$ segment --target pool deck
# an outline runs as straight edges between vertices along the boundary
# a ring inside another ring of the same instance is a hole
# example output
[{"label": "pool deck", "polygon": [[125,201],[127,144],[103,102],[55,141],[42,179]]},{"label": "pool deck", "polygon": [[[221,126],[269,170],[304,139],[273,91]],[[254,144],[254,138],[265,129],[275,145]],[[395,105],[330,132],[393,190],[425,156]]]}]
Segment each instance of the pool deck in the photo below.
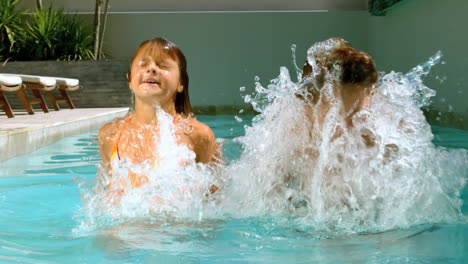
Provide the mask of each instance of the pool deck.
[{"label": "pool deck", "polygon": [[0,161],[5,160],[20,155],[25,154],[71,135],[97,129],[106,123],[127,113],[128,108],[80,108],[76,109],[62,109],[59,111],[52,111],[45,113],[38,111],[32,115],[22,112],[15,111],[15,118],[8,118],[4,113],[0,113]]}]

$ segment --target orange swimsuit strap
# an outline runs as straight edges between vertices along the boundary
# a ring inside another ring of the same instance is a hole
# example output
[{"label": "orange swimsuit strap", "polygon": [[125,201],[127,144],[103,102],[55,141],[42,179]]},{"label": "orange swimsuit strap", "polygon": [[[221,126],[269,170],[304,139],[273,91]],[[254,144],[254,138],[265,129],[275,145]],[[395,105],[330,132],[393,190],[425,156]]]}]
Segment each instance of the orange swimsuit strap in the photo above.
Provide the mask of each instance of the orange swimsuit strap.
[{"label": "orange swimsuit strap", "polygon": [[132,119],[132,117],[130,117],[126,119],[124,123],[121,127],[119,131],[119,133],[113,149],[111,156],[111,160],[114,160],[115,157],[117,157],[119,161],[120,159],[120,158],[118,150],[118,144],[122,135],[123,131],[126,126]]}]

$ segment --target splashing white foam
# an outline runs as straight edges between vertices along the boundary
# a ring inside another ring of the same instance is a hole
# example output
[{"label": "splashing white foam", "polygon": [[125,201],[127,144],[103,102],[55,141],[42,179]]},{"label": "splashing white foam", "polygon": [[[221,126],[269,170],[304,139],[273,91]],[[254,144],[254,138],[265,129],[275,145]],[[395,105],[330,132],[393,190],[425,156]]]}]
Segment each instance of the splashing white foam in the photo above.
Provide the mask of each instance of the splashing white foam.
[{"label": "splashing white foam", "polygon": [[[424,85],[421,78],[429,73],[430,68],[441,60],[440,52],[406,74],[393,72],[381,74],[370,106],[358,112],[353,118],[353,127],[342,130],[341,136],[333,138],[337,128],[347,126],[342,113],[342,102],[334,94],[331,82],[337,72],[331,73],[320,93],[331,102],[321,125],[310,117],[319,114],[321,105],[310,102],[311,94],[302,88],[308,84],[313,85],[322,70],[314,59],[319,54],[327,54],[337,43],[332,42],[314,46],[308,52],[308,61],[312,68],[312,74],[302,82],[293,82],[287,69],[282,66],[279,76],[264,88],[255,77],[255,94],[243,96],[246,103],[250,103],[258,113],[251,126],[246,126],[245,136],[235,139],[244,147],[241,158],[222,169],[194,163],[194,152],[176,142],[175,127],[171,116],[157,109],[160,131],[157,156],[161,157],[160,167],[155,169],[148,163],[132,164],[124,160],[111,177],[100,170],[102,181],[91,190],[82,187],[85,220],[82,225],[89,227],[119,223],[140,218],[164,221],[224,217],[269,216],[294,219],[294,223],[322,230],[366,231],[385,230],[425,223],[458,221],[463,218],[459,193],[467,181],[468,155],[466,150],[451,150],[433,146],[431,129],[420,108],[428,105],[435,92]],[[124,188],[124,194],[117,194],[107,183],[128,182],[128,169],[148,177],[149,182],[138,188]],[[207,191],[222,171],[226,186],[215,199],[207,197]],[[366,144],[366,139],[371,139],[372,144]]]},{"label": "splashing white foam", "polygon": [[[156,111],[159,127],[159,133],[154,133],[157,151],[156,156],[160,161],[156,167],[148,161],[138,164],[133,164],[124,158],[108,175],[105,169],[99,168],[97,178],[100,179],[93,188],[81,187],[84,207],[80,213],[86,218],[81,223],[81,229],[92,228],[104,225],[111,225],[137,219],[142,219],[165,222],[175,220],[192,219],[199,219],[215,215],[218,209],[214,195],[208,195],[211,186],[220,184],[216,181],[219,167],[215,164],[207,165],[195,162],[195,153],[185,145],[177,143],[176,127],[172,116],[157,107]],[[137,188],[131,187],[129,171],[146,177],[149,181]]]},{"label": "splashing white foam", "polygon": [[[428,74],[431,67],[440,61],[440,52],[406,74],[392,72],[388,74],[382,73],[369,107],[358,112],[353,118],[353,127],[341,130],[341,136],[334,138],[337,128],[347,128],[342,109],[342,102],[333,90],[332,79],[336,78],[337,72],[328,73],[319,96],[327,97],[329,104],[322,126],[311,120],[310,116],[320,116],[320,103],[314,104],[304,99],[312,96],[300,88],[308,84],[314,85],[323,70],[315,59],[320,54],[326,54],[340,43],[326,42],[308,49],[308,61],[312,68],[312,74],[302,83],[293,83],[286,68],[281,68],[280,75],[265,88],[256,81],[256,94],[245,98],[260,114],[254,118],[252,126],[246,128],[246,135],[237,139],[242,145],[244,151],[240,160],[231,165],[228,171],[232,182],[225,201],[226,210],[232,215],[253,216],[263,215],[294,216],[299,223],[320,229],[358,231],[385,230],[425,223],[458,221],[465,218],[461,212],[462,201],[458,194],[467,181],[468,155],[466,150],[451,150],[434,146],[430,127],[420,108],[428,105],[435,92],[423,84],[422,77]],[[372,144],[366,144],[366,140],[371,140]]]}]

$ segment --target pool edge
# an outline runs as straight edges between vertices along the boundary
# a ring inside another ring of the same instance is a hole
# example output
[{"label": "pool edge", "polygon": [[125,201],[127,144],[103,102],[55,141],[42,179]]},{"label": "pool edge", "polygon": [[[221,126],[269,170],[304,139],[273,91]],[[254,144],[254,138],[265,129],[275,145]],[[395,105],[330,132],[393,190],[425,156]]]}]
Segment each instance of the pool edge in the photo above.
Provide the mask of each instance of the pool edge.
[{"label": "pool edge", "polygon": [[[128,112],[128,108],[118,108],[113,110],[91,112],[86,115],[76,118],[64,121],[60,120],[42,125],[32,126],[14,130],[1,134],[0,135],[0,161],[8,160],[8,159],[31,152],[37,149],[55,142],[65,137],[99,128],[101,126],[111,121],[116,118],[121,117]],[[80,111],[78,108],[72,111]]]}]

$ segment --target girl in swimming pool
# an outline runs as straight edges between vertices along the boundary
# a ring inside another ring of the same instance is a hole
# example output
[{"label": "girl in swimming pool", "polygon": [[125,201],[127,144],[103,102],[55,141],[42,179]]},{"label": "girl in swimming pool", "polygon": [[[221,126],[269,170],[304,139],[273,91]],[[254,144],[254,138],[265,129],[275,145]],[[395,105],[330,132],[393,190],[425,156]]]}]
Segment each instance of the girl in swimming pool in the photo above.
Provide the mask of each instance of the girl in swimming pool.
[{"label": "girl in swimming pool", "polygon": [[[134,98],[134,109],[121,119],[107,124],[100,129],[99,136],[99,149],[102,160],[102,164],[108,174],[115,170],[123,159],[131,164],[139,164],[146,163],[155,168],[161,167],[163,161],[159,153],[160,142],[170,139],[162,138],[161,127],[157,112],[162,110],[173,124],[173,133],[177,145],[186,147],[190,151],[195,162],[207,164],[218,161],[217,146],[213,132],[208,126],[196,120],[191,110],[188,88],[189,82],[186,59],[183,53],[174,43],[162,38],[156,38],[142,42],[136,51],[131,61],[130,70],[127,76],[130,88]],[[133,171],[130,167],[126,183],[132,187],[139,187],[148,182],[148,177]],[[180,160],[176,162],[182,167],[193,160]],[[210,189],[211,193],[215,191],[217,187],[213,185]]]}]

